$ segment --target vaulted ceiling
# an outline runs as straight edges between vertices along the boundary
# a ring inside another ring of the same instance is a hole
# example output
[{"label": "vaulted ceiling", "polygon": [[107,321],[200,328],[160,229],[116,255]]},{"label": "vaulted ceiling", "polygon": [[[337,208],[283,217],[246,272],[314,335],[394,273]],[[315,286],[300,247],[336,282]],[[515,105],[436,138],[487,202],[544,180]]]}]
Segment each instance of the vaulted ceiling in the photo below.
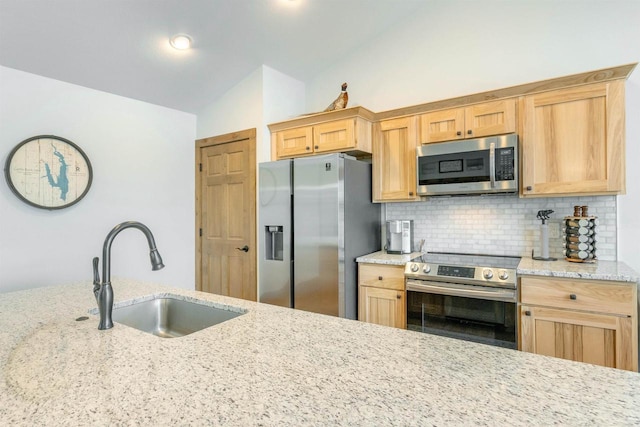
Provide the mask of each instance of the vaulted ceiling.
[{"label": "vaulted ceiling", "polygon": [[[408,19],[417,9],[425,6],[425,0],[0,0],[0,65],[115,94],[193,113],[210,103],[263,64],[303,81],[307,81],[366,42]],[[187,51],[176,51],[169,46],[168,38],[178,33],[186,33],[193,38],[193,48]]]}]

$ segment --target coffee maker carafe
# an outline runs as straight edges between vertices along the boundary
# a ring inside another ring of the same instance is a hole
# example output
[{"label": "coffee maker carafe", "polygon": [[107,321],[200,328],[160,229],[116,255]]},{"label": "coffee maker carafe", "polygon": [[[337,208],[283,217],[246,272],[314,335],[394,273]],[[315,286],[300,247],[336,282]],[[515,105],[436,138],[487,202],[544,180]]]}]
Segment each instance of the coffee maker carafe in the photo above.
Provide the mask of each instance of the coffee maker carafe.
[{"label": "coffee maker carafe", "polygon": [[390,254],[407,254],[412,252],[413,240],[413,220],[390,220],[386,222],[386,251]]}]

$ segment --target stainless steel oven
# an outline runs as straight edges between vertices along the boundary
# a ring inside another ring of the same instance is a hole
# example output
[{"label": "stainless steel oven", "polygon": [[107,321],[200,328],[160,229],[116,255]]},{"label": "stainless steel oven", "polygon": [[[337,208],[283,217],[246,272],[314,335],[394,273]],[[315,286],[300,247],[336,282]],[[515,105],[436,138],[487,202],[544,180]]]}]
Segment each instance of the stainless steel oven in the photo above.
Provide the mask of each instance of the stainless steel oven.
[{"label": "stainless steel oven", "polygon": [[520,258],[514,257],[443,253],[429,253],[406,264],[405,275],[407,294],[407,329],[440,335],[509,348],[517,348],[517,291],[516,268]]}]

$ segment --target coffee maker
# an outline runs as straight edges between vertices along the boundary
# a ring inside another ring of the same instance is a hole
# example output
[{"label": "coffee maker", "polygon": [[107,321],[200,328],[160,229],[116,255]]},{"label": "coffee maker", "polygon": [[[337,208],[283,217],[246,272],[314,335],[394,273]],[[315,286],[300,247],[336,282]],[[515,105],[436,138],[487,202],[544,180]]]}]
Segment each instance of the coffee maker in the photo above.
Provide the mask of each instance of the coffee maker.
[{"label": "coffee maker", "polygon": [[388,220],[386,223],[386,251],[390,254],[407,254],[412,252],[413,242],[413,220]]}]

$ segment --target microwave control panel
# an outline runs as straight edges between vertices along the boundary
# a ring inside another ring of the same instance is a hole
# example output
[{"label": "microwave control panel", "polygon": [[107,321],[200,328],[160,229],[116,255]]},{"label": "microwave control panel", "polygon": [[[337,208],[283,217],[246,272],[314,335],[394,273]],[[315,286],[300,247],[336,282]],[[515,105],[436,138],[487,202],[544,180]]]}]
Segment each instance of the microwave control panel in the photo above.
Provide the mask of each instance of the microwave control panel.
[{"label": "microwave control panel", "polygon": [[515,179],[514,173],[515,167],[515,155],[513,146],[506,148],[499,148],[495,150],[495,177],[496,181],[509,181]]}]

